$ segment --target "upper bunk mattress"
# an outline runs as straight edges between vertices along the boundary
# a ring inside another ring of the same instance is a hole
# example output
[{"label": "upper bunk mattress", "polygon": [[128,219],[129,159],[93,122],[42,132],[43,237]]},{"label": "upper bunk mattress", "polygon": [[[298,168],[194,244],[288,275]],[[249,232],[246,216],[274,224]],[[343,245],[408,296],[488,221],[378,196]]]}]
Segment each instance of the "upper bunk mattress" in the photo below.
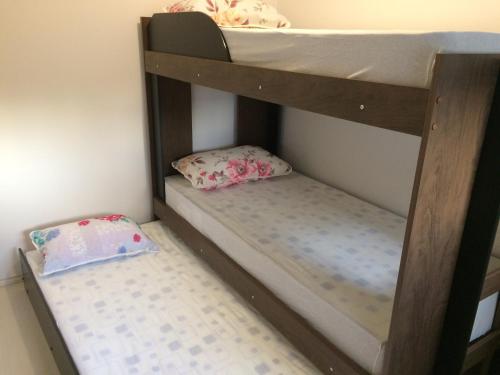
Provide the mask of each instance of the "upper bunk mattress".
[{"label": "upper bunk mattress", "polygon": [[222,28],[233,61],[242,64],[298,72],[400,85],[426,88],[430,86],[433,64],[437,53],[500,53],[500,33],[472,32],[440,32],[344,30],[260,29],[246,29]]},{"label": "upper bunk mattress", "polygon": [[45,277],[38,276],[41,254],[36,251],[26,252],[27,259],[81,375],[141,374],[276,374],[313,374],[320,373],[275,330],[222,282],[203,262],[198,259],[158,221],[140,226],[160,247],[160,252],[83,266],[73,270]]},{"label": "upper bunk mattress", "polygon": [[[380,373],[385,344],[387,340],[406,223],[406,219],[297,173],[287,176],[207,192],[192,188],[190,183],[179,175],[166,177],[166,203],[220,248],[320,331],[335,345],[368,371],[374,373]],[[481,321],[490,326],[496,303],[496,294],[483,309],[488,316]],[[500,262],[496,258],[491,267],[500,268]],[[475,331],[488,330],[482,326]]]}]

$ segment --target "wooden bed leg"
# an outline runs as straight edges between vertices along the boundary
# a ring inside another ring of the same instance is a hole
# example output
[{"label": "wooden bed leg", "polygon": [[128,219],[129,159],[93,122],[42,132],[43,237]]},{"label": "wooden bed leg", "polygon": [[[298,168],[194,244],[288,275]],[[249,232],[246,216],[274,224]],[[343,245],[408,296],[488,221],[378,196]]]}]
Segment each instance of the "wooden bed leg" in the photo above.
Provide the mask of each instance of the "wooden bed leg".
[{"label": "wooden bed leg", "polygon": [[[145,73],[146,90],[148,114],[152,182],[153,190],[153,197],[165,198],[164,177],[177,173],[170,164],[175,160],[192,153],[192,123],[191,100],[191,84],[169,78],[163,77],[149,73]],[[150,19],[145,17],[141,19],[143,51],[147,51],[150,45],[148,30]]]},{"label": "wooden bed leg", "polygon": [[[430,374],[435,371],[436,360],[459,251],[477,165],[489,116],[489,112],[499,69],[499,61],[496,57],[476,55],[438,55],[431,89],[407,226],[383,370],[385,375],[417,375]],[[451,362],[461,362],[460,357]],[[452,368],[456,363],[448,363]]]}]

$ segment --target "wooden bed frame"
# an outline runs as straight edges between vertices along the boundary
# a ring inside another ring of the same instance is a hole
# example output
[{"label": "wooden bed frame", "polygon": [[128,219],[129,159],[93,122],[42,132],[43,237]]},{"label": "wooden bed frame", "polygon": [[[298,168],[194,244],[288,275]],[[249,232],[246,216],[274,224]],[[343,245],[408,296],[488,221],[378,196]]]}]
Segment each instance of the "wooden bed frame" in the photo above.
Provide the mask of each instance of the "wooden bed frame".
[{"label": "wooden bed frame", "polygon": [[468,350],[474,350],[498,335],[495,329],[470,347],[469,340],[479,298],[500,289],[497,277],[484,280],[498,221],[500,202],[500,154],[500,89],[497,85],[500,63],[500,55],[442,54],[437,56],[430,90],[268,69],[232,63],[222,32],[210,18],[200,13],[179,14],[158,14],[150,18],[142,18],[144,65],[150,129],[152,176],[155,214],[169,225],[219,273],[325,373],[358,374],[365,372],[259,282],[228,257],[217,247],[165,204],[164,178],[175,173],[170,162],[192,153],[191,83],[237,94],[236,143],[259,145],[270,150],[276,149],[281,106],[288,106],[422,137],[393,310],[390,331],[384,358],[383,373],[389,375],[453,374],[461,371]]},{"label": "wooden bed frame", "polygon": [[[497,82],[500,66],[500,55],[437,55],[431,89],[415,88],[289,72],[241,65],[233,63],[222,33],[210,18],[200,13],[157,14],[150,18],[141,18],[145,78],[148,109],[154,213],[173,230],[226,281],[278,329],[323,372],[329,374],[367,374],[365,370],[338,349],[325,337],[165,203],[164,177],[175,173],[170,162],[192,153],[191,83],[235,93],[237,97],[237,144],[259,145],[271,151],[276,149],[279,131],[281,106],[289,106],[422,137],[389,334],[383,365],[383,375],[459,374],[483,362],[485,369],[500,341],[500,310],[498,306],[494,327],[488,334],[468,344],[479,300],[500,290],[500,272],[485,275],[499,218],[500,198],[500,86]],[[20,251],[26,288],[62,374],[74,374],[78,372],[55,321],[27,263],[24,253]]]}]

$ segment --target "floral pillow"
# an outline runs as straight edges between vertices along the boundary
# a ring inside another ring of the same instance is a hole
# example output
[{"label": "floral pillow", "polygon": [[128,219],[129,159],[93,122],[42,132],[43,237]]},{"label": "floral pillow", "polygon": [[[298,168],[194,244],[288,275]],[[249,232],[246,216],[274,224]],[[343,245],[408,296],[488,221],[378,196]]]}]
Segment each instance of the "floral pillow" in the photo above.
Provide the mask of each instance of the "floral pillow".
[{"label": "floral pillow", "polygon": [[111,215],[102,217],[83,220],[31,232],[29,236],[37,249],[42,252],[43,260],[42,276],[48,275],[89,263],[115,258],[134,255],[145,252],[158,251],[158,246],[145,235],[137,224],[123,215]]},{"label": "floral pillow", "polygon": [[209,15],[219,26],[226,27],[268,28],[286,28],[290,27],[290,22],[273,7],[261,0],[170,0],[163,9],[166,13],[187,12],[199,11]]},{"label": "floral pillow", "polygon": [[209,190],[225,187],[236,184],[290,174],[292,170],[290,165],[262,148],[255,146],[240,146],[235,148],[215,150],[197,153],[190,155],[172,163],[172,166],[187,178],[195,188]]}]

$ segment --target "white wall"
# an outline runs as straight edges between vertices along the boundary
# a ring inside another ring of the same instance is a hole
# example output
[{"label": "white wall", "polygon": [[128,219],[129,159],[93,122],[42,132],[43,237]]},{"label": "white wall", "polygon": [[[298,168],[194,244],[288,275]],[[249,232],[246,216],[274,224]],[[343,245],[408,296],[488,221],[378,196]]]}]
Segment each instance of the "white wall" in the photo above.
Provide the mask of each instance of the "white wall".
[{"label": "white wall", "polygon": [[295,0],[278,0],[278,9],[291,20],[293,27],[302,28],[331,28],[386,29],[412,29],[447,30],[500,31],[500,4],[498,0],[311,0],[305,3]]},{"label": "white wall", "polygon": [[[399,134],[389,131],[367,127],[345,121],[286,108],[284,118],[282,156],[299,170],[325,182],[335,185],[366,200],[402,215],[407,215],[420,142],[418,137]],[[290,19],[293,27],[300,28],[412,29],[500,31],[500,3],[496,0],[480,0],[476,1],[462,0],[377,0],[312,0],[305,3],[292,0],[278,0],[278,10]]]},{"label": "white wall", "polygon": [[406,215],[411,195],[420,140],[418,137],[380,129],[347,121],[310,113],[286,107],[284,112],[282,133],[281,156],[292,164],[294,168],[318,180],[346,191],[363,199],[402,215]]},{"label": "white wall", "polygon": [[47,2],[32,0],[1,0],[0,8],[0,280],[19,274],[15,252],[16,246],[26,246],[26,233],[36,227],[57,223],[78,217],[110,212],[125,213],[141,223],[151,218],[151,206],[143,89],[140,63],[138,23],[139,17],[159,10],[162,2],[157,0],[114,0],[100,1],[52,0]]}]

